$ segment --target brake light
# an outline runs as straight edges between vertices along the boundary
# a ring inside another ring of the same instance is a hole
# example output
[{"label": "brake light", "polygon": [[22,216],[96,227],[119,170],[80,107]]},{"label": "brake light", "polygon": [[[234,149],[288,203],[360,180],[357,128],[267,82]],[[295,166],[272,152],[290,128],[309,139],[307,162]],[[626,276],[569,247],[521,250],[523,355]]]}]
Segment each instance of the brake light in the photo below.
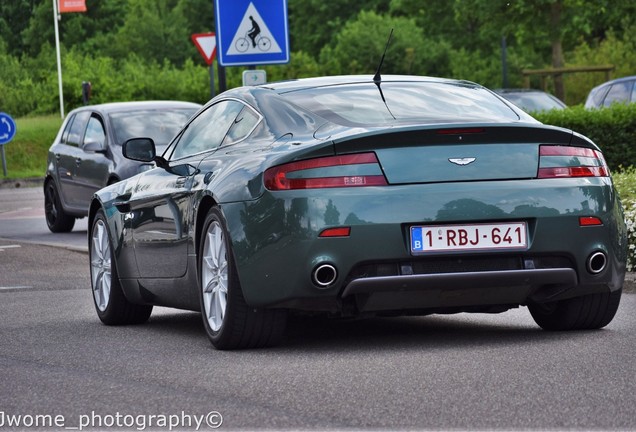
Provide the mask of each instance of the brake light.
[{"label": "brake light", "polygon": [[437,131],[437,134],[442,135],[455,135],[476,134],[480,134],[485,132],[485,128],[460,128],[456,129],[442,129]]},{"label": "brake light", "polygon": [[609,177],[609,170],[601,152],[590,148],[564,146],[542,145],[540,148],[540,158],[539,163],[538,178],[558,178],[581,177]]},{"label": "brake light", "polygon": [[388,185],[381,169],[375,153],[361,153],[347,155],[325,157],[299,161],[289,163],[267,169],[264,174],[264,183],[266,188],[272,191],[301,189],[351,187],[374,186]]}]

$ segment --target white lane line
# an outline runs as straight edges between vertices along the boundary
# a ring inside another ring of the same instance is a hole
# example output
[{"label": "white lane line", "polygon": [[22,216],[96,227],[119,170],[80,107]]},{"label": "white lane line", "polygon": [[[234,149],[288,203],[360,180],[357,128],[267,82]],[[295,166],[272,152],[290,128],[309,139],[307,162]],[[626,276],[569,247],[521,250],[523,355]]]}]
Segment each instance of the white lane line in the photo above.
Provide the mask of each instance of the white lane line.
[{"label": "white lane line", "polygon": [[7,287],[0,287],[0,291],[2,290],[6,290],[23,289],[33,289],[33,286],[11,286]]},{"label": "white lane line", "polygon": [[22,246],[20,245],[0,245],[0,252],[2,252],[6,249],[16,248],[20,248]]}]

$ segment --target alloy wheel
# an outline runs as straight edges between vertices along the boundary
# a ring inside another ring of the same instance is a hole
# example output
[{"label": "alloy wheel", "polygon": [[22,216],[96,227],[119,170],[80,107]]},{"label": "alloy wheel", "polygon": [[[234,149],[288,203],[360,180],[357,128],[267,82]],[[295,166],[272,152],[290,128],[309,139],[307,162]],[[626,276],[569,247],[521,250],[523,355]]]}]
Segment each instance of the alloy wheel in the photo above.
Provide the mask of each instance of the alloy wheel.
[{"label": "alloy wheel", "polygon": [[107,231],[105,224],[101,219],[98,219],[93,228],[91,243],[91,277],[93,293],[96,305],[99,310],[103,312],[108,306],[110,298],[112,277],[111,270],[111,254]]},{"label": "alloy wheel", "polygon": [[203,292],[204,314],[212,331],[219,331],[223,323],[227,307],[228,287],[228,263],[224,232],[219,222],[215,220],[210,223],[205,236],[202,261],[201,286]]}]

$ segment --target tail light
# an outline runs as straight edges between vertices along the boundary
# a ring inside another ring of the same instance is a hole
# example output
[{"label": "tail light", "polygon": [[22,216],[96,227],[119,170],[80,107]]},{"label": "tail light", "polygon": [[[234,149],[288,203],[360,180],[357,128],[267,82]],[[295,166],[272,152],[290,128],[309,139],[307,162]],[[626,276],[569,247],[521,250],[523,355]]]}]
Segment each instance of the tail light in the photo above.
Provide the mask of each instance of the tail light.
[{"label": "tail light", "polygon": [[266,189],[274,191],[285,190],[323,188],[377,186],[388,185],[383,174],[375,153],[361,153],[355,154],[327,157],[298,161],[285,164],[267,169],[264,174],[264,182]]},{"label": "tail light", "polygon": [[609,177],[609,170],[601,152],[590,148],[546,145],[540,146],[540,158],[539,163],[538,178],[556,178],[579,177]]}]

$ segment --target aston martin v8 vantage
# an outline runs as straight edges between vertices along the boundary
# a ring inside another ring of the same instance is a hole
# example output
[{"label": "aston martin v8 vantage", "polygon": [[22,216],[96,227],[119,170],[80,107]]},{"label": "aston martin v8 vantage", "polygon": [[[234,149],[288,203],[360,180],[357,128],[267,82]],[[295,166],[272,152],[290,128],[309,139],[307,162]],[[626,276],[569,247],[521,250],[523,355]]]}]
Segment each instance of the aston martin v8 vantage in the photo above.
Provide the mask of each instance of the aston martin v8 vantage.
[{"label": "aston martin v8 vantage", "polygon": [[527,307],[538,326],[548,330],[598,329],[609,324],[619,305],[626,266],[626,230],[621,205],[600,148],[577,132],[541,124],[494,93],[472,82],[413,76],[346,76],[304,79],[232,89],[215,97],[190,119],[161,156],[150,138],[140,136],[124,143],[124,156],[157,167],[100,190],[92,199],[89,215],[89,249],[93,297],[98,317],[108,325],[145,323],[155,305],[201,311],[206,332],[215,348],[228,349],[273,345],[282,339],[288,314],[297,311],[343,317],[374,315],[385,316],[464,312],[496,313],[520,306]]}]

